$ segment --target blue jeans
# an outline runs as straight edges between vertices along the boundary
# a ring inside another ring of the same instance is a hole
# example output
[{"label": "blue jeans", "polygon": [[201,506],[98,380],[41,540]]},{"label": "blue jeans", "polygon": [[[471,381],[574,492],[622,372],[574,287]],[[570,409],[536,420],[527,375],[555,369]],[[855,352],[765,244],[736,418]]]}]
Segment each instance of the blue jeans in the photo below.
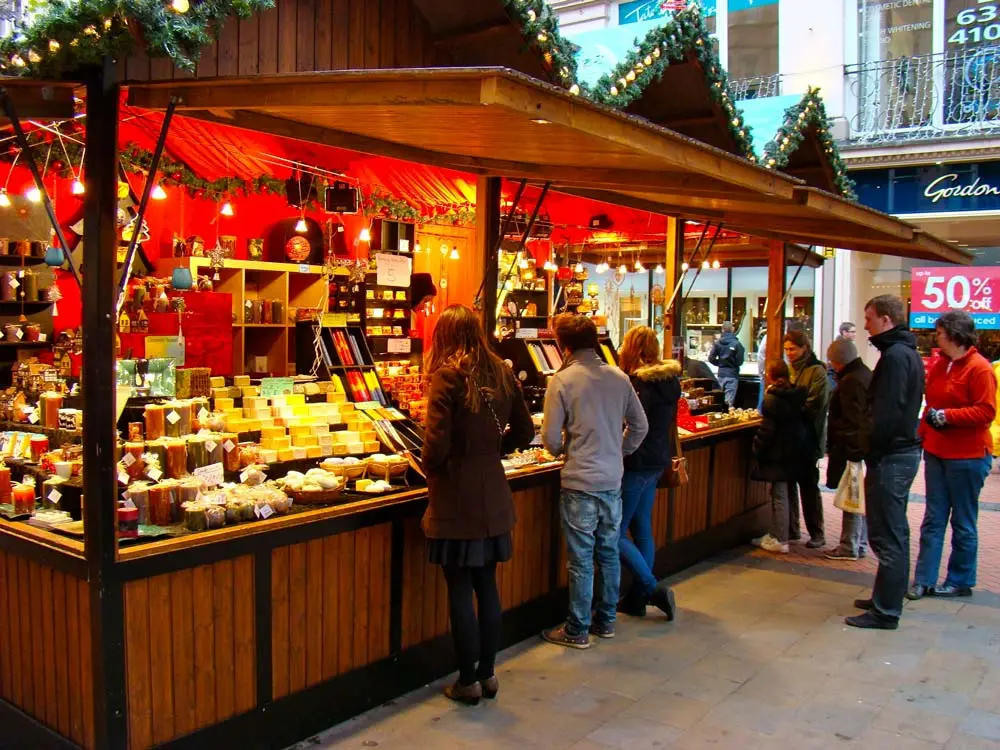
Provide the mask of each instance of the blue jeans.
[{"label": "blue jeans", "polygon": [[[569,608],[566,624],[566,633],[573,635],[586,634],[590,629],[592,604],[597,622],[609,625],[615,623],[620,584],[620,567],[618,549],[618,540],[622,513],[621,490],[590,492],[562,489],[560,497],[560,515],[568,552]],[[595,600],[594,591],[595,557],[601,573],[601,584]]]},{"label": "blue jeans", "polygon": [[907,511],[909,493],[920,463],[921,453],[920,448],[888,455],[874,462],[866,462],[867,472],[865,479],[866,509],[870,545],[879,562],[872,594],[875,611],[879,614],[898,619],[902,610],[902,604],[909,577],[910,557],[910,536]]},{"label": "blue jeans", "polygon": [[765,396],[766,388],[765,378],[762,376],[759,388],[759,392],[757,408],[758,411],[761,411],[763,402]]},{"label": "blue jeans", "polygon": [[718,374],[717,379],[724,392],[726,404],[732,408],[735,404],[739,382],[738,376]]},{"label": "blue jeans", "polygon": [[942,459],[928,453],[925,457],[926,504],[924,517],[921,526],[920,546],[916,568],[914,582],[929,587],[936,585],[942,556],[945,531],[950,519],[952,531],[951,553],[949,558],[945,585],[973,588],[976,584],[978,542],[977,525],[979,496],[992,465],[991,457],[987,455],[979,459]]},{"label": "blue jeans", "polygon": [[657,582],[652,570],[655,557],[655,544],[652,527],[652,514],[658,480],[663,473],[663,470],[626,471],[623,477],[622,488],[622,509],[621,526],[618,541],[618,549],[622,560],[636,578],[633,588],[640,595],[647,596],[653,592]]}]

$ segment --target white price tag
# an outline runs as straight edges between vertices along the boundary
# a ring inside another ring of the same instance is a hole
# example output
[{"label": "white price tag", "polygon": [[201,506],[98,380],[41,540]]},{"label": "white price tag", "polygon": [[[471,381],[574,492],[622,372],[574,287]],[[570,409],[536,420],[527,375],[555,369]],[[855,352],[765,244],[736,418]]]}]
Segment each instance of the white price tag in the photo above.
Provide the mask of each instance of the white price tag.
[{"label": "white price tag", "polygon": [[216,486],[224,482],[224,468],[222,462],[195,469],[193,473],[198,478],[207,486]]},{"label": "white price tag", "polygon": [[251,473],[249,469],[245,469],[240,475],[240,479],[241,483],[245,483],[249,477],[250,477]]},{"label": "white price tag", "polygon": [[10,281],[10,287],[14,289],[17,289],[20,285],[16,278],[12,278]]},{"label": "white price tag", "polygon": [[39,422],[39,418],[35,412],[31,412],[28,416],[28,420],[31,424],[35,424]]},{"label": "white price tag", "polygon": [[147,471],[147,476],[155,482],[159,480],[162,476],[162,472],[158,469],[152,468]]},{"label": "white price tag", "polygon": [[387,340],[387,352],[393,354],[409,354],[411,351],[411,340],[408,338],[391,338]]},{"label": "white price tag", "polygon": [[208,452],[211,453],[215,451],[218,445],[215,441],[210,440],[206,442],[205,446]]},{"label": "white price tag", "polygon": [[177,424],[181,419],[180,415],[176,411],[172,410],[166,417],[168,422],[173,425]]},{"label": "white price tag", "polygon": [[124,472],[118,472],[118,482],[125,485],[129,483],[130,479],[129,475]]},{"label": "white price tag", "polygon": [[409,240],[401,238],[398,243],[398,247],[399,251],[404,253],[409,252],[410,248]]},{"label": "white price tag", "polygon": [[310,266],[307,264],[299,264],[299,271],[302,273],[309,273],[310,271]]},{"label": "white price tag", "polygon": [[47,341],[47,334],[41,333],[38,340],[43,343]]},{"label": "white price tag", "polygon": [[256,517],[260,518],[260,507],[255,505],[254,508],[254,513]]},{"label": "white price tag", "polygon": [[136,460],[133,454],[129,453],[125,453],[122,459],[122,463],[127,467],[131,467],[135,462]]},{"label": "white price tag", "polygon": [[203,406],[198,413],[198,417],[199,421],[204,421],[210,416],[210,412]]},{"label": "white price tag", "polygon": [[15,334],[18,339],[22,339],[24,337],[24,333],[23,329],[19,328],[18,327]]},{"label": "white price tag", "polygon": [[125,509],[136,509],[136,505],[134,503],[131,499],[126,498],[124,502],[122,507]]},{"label": "white price tag", "polygon": [[17,274],[17,278],[24,278],[25,274],[24,270],[19,270]]},{"label": "white price tag", "polygon": [[47,496],[50,501],[54,504],[58,504],[61,499],[62,495],[57,489],[53,488],[51,492]]},{"label": "white price tag", "polygon": [[274,511],[272,507],[268,505],[263,505],[260,510],[260,517],[265,520],[274,515]]},{"label": "white price tag", "polygon": [[228,453],[236,448],[236,444],[231,440],[227,440],[223,445],[224,450]]}]

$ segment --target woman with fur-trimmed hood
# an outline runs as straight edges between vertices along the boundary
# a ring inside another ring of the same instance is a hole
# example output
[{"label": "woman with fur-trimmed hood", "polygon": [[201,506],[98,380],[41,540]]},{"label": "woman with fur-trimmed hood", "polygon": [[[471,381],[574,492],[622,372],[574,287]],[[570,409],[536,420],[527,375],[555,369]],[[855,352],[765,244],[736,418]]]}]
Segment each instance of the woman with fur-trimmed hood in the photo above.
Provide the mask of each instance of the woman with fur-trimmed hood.
[{"label": "woman with fur-trimmed hood", "polygon": [[620,367],[629,376],[644,409],[649,426],[649,432],[638,449],[625,458],[622,491],[622,516],[619,549],[623,562],[633,573],[633,582],[619,606],[621,612],[644,617],[647,604],[652,603],[673,619],[674,611],[673,593],[664,585],[659,584],[652,571],[655,549],[652,527],[652,513],[658,481],[673,459],[678,400],[681,395],[680,380],[681,364],[674,360],[660,361],[660,345],[654,331],[646,326],[637,326],[626,333],[620,353]]}]

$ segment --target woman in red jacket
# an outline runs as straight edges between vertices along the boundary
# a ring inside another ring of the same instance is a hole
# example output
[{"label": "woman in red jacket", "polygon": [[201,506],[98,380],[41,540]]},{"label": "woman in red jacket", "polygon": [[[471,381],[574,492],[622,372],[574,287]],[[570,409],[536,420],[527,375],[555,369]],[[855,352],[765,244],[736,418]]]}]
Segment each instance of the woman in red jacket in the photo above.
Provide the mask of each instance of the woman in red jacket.
[{"label": "woman in red jacket", "polygon": [[[969,315],[958,310],[942,314],[936,324],[936,337],[942,356],[931,368],[926,383],[926,410],[920,428],[925,455],[926,502],[914,582],[907,595],[912,600],[927,595],[947,597],[970,596],[976,583],[978,498],[991,467],[992,441],[989,428],[996,414],[996,380],[990,364],[975,348],[975,326]],[[952,547],[945,583],[937,585],[945,532],[950,517],[952,531]]]}]

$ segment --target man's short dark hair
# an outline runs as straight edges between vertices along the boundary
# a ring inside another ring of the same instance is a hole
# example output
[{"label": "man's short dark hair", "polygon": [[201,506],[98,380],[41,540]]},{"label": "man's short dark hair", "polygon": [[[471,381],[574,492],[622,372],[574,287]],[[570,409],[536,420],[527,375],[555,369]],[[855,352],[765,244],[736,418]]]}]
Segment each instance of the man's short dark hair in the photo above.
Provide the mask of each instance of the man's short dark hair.
[{"label": "man's short dark hair", "polygon": [[975,345],[977,341],[974,322],[968,314],[962,311],[950,311],[941,315],[935,323],[935,328],[942,330],[951,342],[960,347],[969,348]]},{"label": "man's short dark hair", "polygon": [[729,321],[725,321],[722,325],[721,329],[723,333],[730,333],[734,332],[734,324]]},{"label": "man's short dark hair", "polygon": [[865,306],[865,310],[872,308],[879,317],[889,317],[893,324],[897,326],[906,324],[906,305],[900,297],[893,295],[880,295],[869,300]]},{"label": "man's short dark hair", "polygon": [[579,315],[564,313],[557,316],[554,321],[554,327],[557,339],[560,347],[574,352],[583,349],[591,349],[596,350],[598,346],[598,336],[596,326],[591,318]]},{"label": "man's short dark hair", "polygon": [[839,333],[842,337],[846,333],[856,329],[856,325],[852,322],[842,322],[839,327]]}]

